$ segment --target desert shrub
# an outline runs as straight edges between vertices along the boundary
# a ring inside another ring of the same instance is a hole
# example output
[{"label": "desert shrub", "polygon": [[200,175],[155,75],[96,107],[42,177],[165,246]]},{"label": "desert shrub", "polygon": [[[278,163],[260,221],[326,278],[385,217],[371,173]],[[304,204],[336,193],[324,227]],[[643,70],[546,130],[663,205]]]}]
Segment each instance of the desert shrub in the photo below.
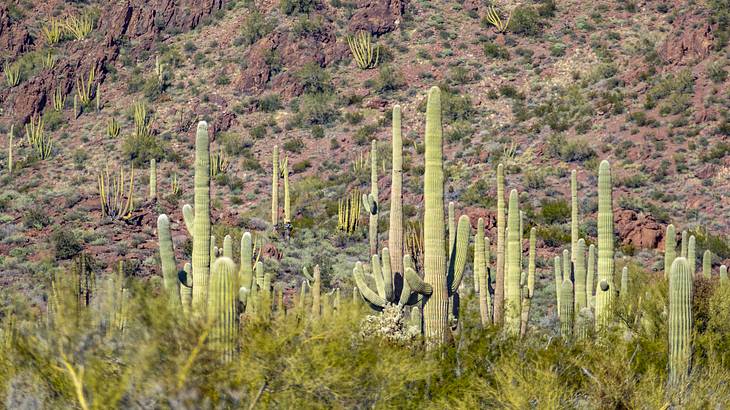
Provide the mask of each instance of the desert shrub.
[{"label": "desert shrub", "polygon": [[280,7],[283,12],[288,15],[296,14],[301,13],[308,13],[314,10],[318,4],[318,0],[280,0]]},{"label": "desert shrub", "polygon": [[23,216],[23,221],[25,226],[29,228],[38,229],[48,226],[51,222],[51,218],[48,216],[47,212],[43,207],[39,206],[33,206],[28,209]]},{"label": "desert shrub", "polygon": [[305,145],[301,138],[297,137],[295,137],[285,142],[283,145],[284,150],[294,153],[300,153],[305,147]]},{"label": "desert shrub", "polygon": [[317,62],[309,62],[304,65],[296,74],[300,82],[305,93],[311,93],[309,94],[330,92],[332,89],[331,77]]},{"label": "desert shrub", "polygon": [[125,137],[122,147],[123,155],[137,167],[148,165],[150,160],[154,158],[158,161],[165,157],[165,145],[156,136],[151,134],[143,135],[139,135],[133,133]]},{"label": "desert shrub", "polygon": [[305,94],[301,98],[300,109],[300,113],[304,121],[311,125],[317,124],[322,125],[327,124],[336,118],[337,112],[333,104],[333,95],[330,93],[326,93]]},{"label": "desert shrub", "polygon": [[56,229],[51,235],[50,240],[54,248],[56,260],[64,260],[69,259],[76,255],[83,250],[83,245],[74,231],[65,229]]},{"label": "desert shrub", "polygon": [[405,85],[405,82],[402,73],[392,65],[387,64],[381,66],[378,73],[378,76],[375,82],[375,89],[379,92],[384,93],[394,91],[399,89]]},{"label": "desert shrub", "polygon": [[570,232],[567,231],[562,227],[558,225],[539,225],[536,230],[536,236],[544,241],[545,245],[551,247],[559,247],[571,242]]},{"label": "desert shrub", "polygon": [[274,23],[257,10],[253,10],[244,20],[241,31],[240,41],[242,44],[247,46],[253,44],[270,33],[274,27]]},{"label": "desert shrub", "polygon": [[266,112],[273,112],[282,108],[282,104],[280,98],[278,94],[272,94],[266,94],[259,98],[257,102],[257,105],[260,110]]},{"label": "desert shrub", "polygon": [[574,139],[568,140],[563,134],[554,134],[548,138],[546,150],[547,154],[567,162],[580,162],[588,160],[595,157],[596,153],[586,140],[582,139]]},{"label": "desert shrub", "polygon": [[509,52],[506,47],[490,42],[483,45],[483,49],[485,56],[497,59],[501,59],[508,60],[510,56]]},{"label": "desert shrub", "polygon": [[509,25],[509,30],[515,33],[530,36],[535,36],[541,32],[541,21],[538,13],[533,6],[518,6],[513,10]]},{"label": "desert shrub", "polygon": [[563,223],[567,221],[570,216],[571,212],[568,202],[564,199],[557,199],[553,200],[547,199],[541,200],[541,217],[544,222],[548,224]]}]

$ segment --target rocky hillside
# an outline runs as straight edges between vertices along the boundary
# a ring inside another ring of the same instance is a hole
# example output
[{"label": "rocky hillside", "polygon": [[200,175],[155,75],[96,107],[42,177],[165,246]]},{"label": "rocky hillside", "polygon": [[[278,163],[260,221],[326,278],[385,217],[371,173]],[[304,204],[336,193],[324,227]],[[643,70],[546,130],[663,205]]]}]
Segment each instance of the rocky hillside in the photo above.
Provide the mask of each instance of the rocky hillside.
[{"label": "rocky hillside", "polygon": [[[182,222],[181,205],[192,201],[192,170],[195,128],[198,120],[209,121],[214,146],[226,164],[214,181],[212,210],[217,238],[246,229],[259,232],[266,261],[285,273],[324,259],[331,261],[331,280],[346,282],[354,260],[368,255],[363,231],[350,238],[336,232],[338,201],[350,192],[368,189],[369,169],[358,166],[373,138],[379,141],[380,158],[389,158],[390,110],[397,103],[403,107],[406,217],[415,222],[420,214],[425,97],[429,86],[438,85],[443,89],[449,200],[457,201],[457,212],[486,218],[488,230],[494,226],[496,164],[505,163],[508,187],[522,191],[527,226],[537,226],[542,266],[548,266],[549,256],[569,242],[569,173],[577,169],[583,234],[595,238],[596,182],[598,160],[609,159],[614,173],[614,216],[622,253],[627,255],[662,247],[665,225],[671,222],[698,235],[698,253],[711,248],[717,265],[730,262],[730,109],[728,47],[730,6],[723,0],[692,2],[650,1],[500,1],[493,10],[508,24],[503,33],[488,21],[489,1],[325,0],[236,0],[10,1],[0,4],[0,53],[6,80],[0,87],[0,163],[0,283],[30,290],[44,285],[50,268],[84,251],[103,269],[123,259],[129,274],[145,276],[159,271],[155,224],[159,212],[171,215],[177,252],[189,252],[190,240]],[[289,157],[294,211],[292,240],[266,236],[271,187],[271,155],[275,144]],[[134,171],[134,210],[130,218],[118,222],[102,216],[97,177],[103,169]],[[371,34],[379,56],[374,68],[359,69],[348,47],[348,35]],[[26,140],[25,127],[39,119],[53,143],[49,158],[41,160]],[[148,163],[157,160],[157,200],[149,200]],[[381,201],[388,202],[389,170],[380,171]],[[147,133],[135,131],[135,110],[144,107]],[[13,172],[8,174],[10,129],[13,133]],[[658,255],[645,251],[645,263],[659,263]]]}]

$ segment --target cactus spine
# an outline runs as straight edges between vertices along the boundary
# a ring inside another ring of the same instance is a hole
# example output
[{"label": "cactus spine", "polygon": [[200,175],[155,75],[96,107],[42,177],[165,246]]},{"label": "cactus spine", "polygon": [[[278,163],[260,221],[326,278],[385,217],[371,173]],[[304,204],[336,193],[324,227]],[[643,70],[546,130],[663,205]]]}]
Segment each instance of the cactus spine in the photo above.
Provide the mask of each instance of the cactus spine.
[{"label": "cactus spine", "polygon": [[480,315],[482,327],[491,324],[491,317],[489,309],[490,305],[489,297],[490,297],[487,284],[488,245],[487,244],[488,238],[485,238],[484,223],[483,218],[478,218],[477,231],[474,240],[474,266],[473,266],[475,281],[475,286],[478,286],[477,290],[479,297]]},{"label": "cactus spine", "polygon": [[575,283],[574,285],[575,295],[574,299],[575,305],[575,312],[579,312],[584,308],[588,306],[587,287],[585,259],[585,239],[578,239],[575,255],[573,255],[574,261],[574,279]]},{"label": "cactus spine", "polygon": [[195,315],[201,316],[205,313],[211,262],[210,251],[211,246],[210,237],[211,228],[210,215],[210,170],[209,141],[207,123],[202,120],[198,125],[196,136],[196,147],[194,189],[194,209],[193,236],[192,265],[193,271],[192,310]]},{"label": "cactus spine", "polygon": [[711,277],[711,263],[712,255],[710,250],[706,250],[703,255],[703,276],[708,279],[712,278]]},{"label": "cactus spine", "polygon": [[231,258],[223,257],[217,259],[213,266],[213,270],[210,279],[210,293],[208,297],[208,320],[212,325],[210,337],[211,346],[220,356],[222,360],[227,362],[232,360],[234,354],[238,331],[237,316],[237,297],[235,265]]},{"label": "cactus spine", "polygon": [[504,268],[505,260],[504,256],[505,248],[505,230],[506,226],[504,205],[504,167],[500,163],[497,168],[497,245],[496,268],[496,278],[494,294],[494,324],[502,324],[504,307]]},{"label": "cactus spine", "polygon": [[598,191],[599,200],[598,209],[598,285],[596,291],[596,301],[595,312],[597,329],[605,327],[611,320],[611,304],[614,298],[615,291],[613,277],[614,268],[613,229],[612,198],[612,186],[610,168],[608,161],[603,160],[599,166]]},{"label": "cactus spine", "polygon": [[692,335],[692,276],[688,262],[685,258],[676,258],[672,265],[669,280],[669,309],[668,328],[669,350],[669,385],[675,385],[681,383],[688,375],[691,363]]},{"label": "cactus spine", "polygon": [[505,322],[505,327],[508,332],[515,335],[519,333],[521,314],[521,296],[520,289],[521,269],[520,262],[521,248],[519,226],[519,205],[517,192],[514,188],[510,193],[509,197],[507,239],[505,277],[505,291],[504,300],[505,312],[504,316]]},{"label": "cactus spine", "polygon": [[370,254],[373,255],[377,254],[378,236],[378,216],[379,208],[378,199],[379,195],[378,190],[377,159],[377,144],[374,139],[371,144],[371,152],[370,156],[371,164],[371,190],[369,194],[363,194],[363,202],[365,209],[369,215],[369,238]]},{"label": "cactus spine", "polygon": [[671,269],[671,265],[676,257],[676,233],[675,228],[673,224],[669,224],[666,229],[666,232],[664,242],[664,278],[668,280],[669,273]]},{"label": "cactus spine", "polygon": [[571,175],[571,248],[570,252],[571,256],[571,261],[574,262],[577,254],[578,238],[578,208],[577,185],[577,174],[576,170],[572,170]]},{"label": "cactus spine", "polygon": [[176,308],[181,306],[181,294],[180,283],[176,266],[173,243],[171,236],[169,219],[166,214],[162,214],[158,217],[157,226],[158,230],[159,246],[164,289],[168,296],[169,301],[172,307]]},{"label": "cactus spine", "polygon": [[390,203],[389,228],[388,247],[390,251],[390,257],[391,267],[394,276],[397,280],[397,282],[404,283],[403,272],[403,224],[402,201],[402,145],[401,122],[401,109],[398,104],[393,108],[392,119],[392,161]]},{"label": "cactus spine", "polygon": [[278,222],[279,205],[278,202],[278,190],[279,168],[279,156],[278,145],[275,145],[273,149],[272,170],[272,199],[271,218],[271,222],[274,229],[276,229]]},{"label": "cactus spine", "polygon": [[694,235],[690,235],[688,242],[687,259],[689,266],[691,276],[694,277],[696,272],[696,240]]},{"label": "cactus spine", "polygon": [[572,339],[573,335],[574,308],[573,293],[573,284],[567,276],[561,285],[560,290],[560,297],[562,302],[560,306],[560,312],[561,336],[566,340]]},{"label": "cactus spine", "polygon": [[149,200],[154,201],[157,197],[156,189],[157,183],[156,160],[154,158],[150,160],[150,166],[149,189]]},{"label": "cactus spine", "polygon": [[686,258],[687,258],[688,250],[688,232],[684,229],[681,234],[681,257]]}]

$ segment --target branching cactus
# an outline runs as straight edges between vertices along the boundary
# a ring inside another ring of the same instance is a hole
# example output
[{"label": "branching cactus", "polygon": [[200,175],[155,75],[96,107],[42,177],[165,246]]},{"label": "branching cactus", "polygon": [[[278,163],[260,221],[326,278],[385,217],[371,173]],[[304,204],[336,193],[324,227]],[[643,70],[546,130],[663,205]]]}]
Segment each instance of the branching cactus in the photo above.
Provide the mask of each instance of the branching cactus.
[{"label": "branching cactus", "polygon": [[[376,254],[371,256],[371,271],[370,280],[368,281],[362,265],[359,261],[353,270],[353,276],[356,282],[357,286],[363,297],[373,309],[380,311],[390,304],[396,304],[401,307],[408,305],[414,305],[423,299],[416,294],[413,294],[408,282],[404,280],[401,286],[396,286],[395,278],[391,263],[391,257],[388,248],[382,249],[382,257]],[[411,274],[416,274],[411,257],[406,255],[402,263],[406,272],[413,271]],[[374,291],[368,282],[376,284]]]},{"label": "branching cactus", "polygon": [[669,279],[669,309],[668,328],[669,350],[669,385],[675,385],[680,384],[685,380],[689,373],[691,362],[692,340],[692,277],[689,265],[686,259],[679,257],[673,262]]},{"label": "branching cactus", "polygon": [[712,254],[710,250],[706,250],[703,255],[703,276],[708,279],[712,278],[711,277],[711,264]]},{"label": "branching cactus", "polygon": [[424,323],[424,333],[429,346],[437,346],[443,343],[446,339],[448,329],[449,297],[455,293],[461,282],[466,261],[470,227],[469,218],[463,215],[459,220],[455,241],[448,263],[446,256],[444,206],[443,138],[442,134],[440,89],[433,86],[429,92],[426,115],[425,151],[424,196],[425,209],[424,214],[424,279],[406,269],[406,279],[410,288],[426,297],[423,309]]},{"label": "branching cactus", "polygon": [[237,313],[237,306],[238,290],[236,286],[237,278],[235,264],[230,258],[222,257],[216,260],[210,279],[210,292],[208,296],[208,319],[212,326],[210,336],[210,345],[220,356],[222,360],[227,362],[231,361],[234,355],[238,332]]},{"label": "branching cactus", "polygon": [[560,306],[560,313],[561,335],[564,340],[571,340],[573,336],[574,308],[573,293],[573,284],[567,276],[561,285],[560,290],[561,305]]},{"label": "branching cactus", "polygon": [[504,256],[505,248],[505,228],[506,230],[504,195],[504,170],[503,164],[499,164],[497,168],[497,173],[496,177],[497,181],[497,243],[496,245],[497,249],[495,273],[496,272],[494,295],[494,323],[499,325],[503,322],[504,300],[504,268],[505,260]]},{"label": "branching cactus", "polygon": [[369,194],[363,194],[362,202],[366,211],[369,215],[369,233],[368,233],[370,249],[370,254],[373,255],[377,254],[378,236],[378,220],[379,206],[378,199],[379,195],[378,190],[377,159],[377,144],[375,140],[373,140],[371,146],[371,152],[370,156],[371,162],[371,190]]},{"label": "branching cactus", "polygon": [[519,204],[517,191],[513,189],[510,193],[509,199],[508,218],[508,224],[505,275],[504,317],[506,330],[513,335],[519,334],[521,315],[521,307],[522,303],[520,290],[521,268],[520,264],[521,246],[519,226]]},{"label": "branching cactus", "polygon": [[403,177],[402,164],[402,145],[401,122],[401,109],[398,104],[393,108],[392,119],[392,159],[389,228],[388,247],[390,251],[390,260],[396,284],[396,287],[404,283],[403,272],[404,272],[403,259],[403,237],[402,184]]},{"label": "branching cactus", "polygon": [[158,217],[157,226],[158,230],[159,246],[164,289],[168,296],[169,302],[173,308],[180,307],[181,303],[180,281],[178,275],[170,229],[170,221],[166,214],[162,214]]},{"label": "branching cactus", "polygon": [[[195,169],[194,184],[194,213],[192,234],[193,238],[192,260],[193,276],[192,308],[195,315],[203,316],[206,309],[211,260],[210,255],[211,244],[210,239],[211,226],[210,215],[210,164],[208,126],[206,122],[202,121],[198,124],[196,135]],[[182,210],[189,215],[186,220],[187,225],[192,210],[188,207],[188,211]]]},{"label": "branching cactus", "polygon": [[603,160],[599,166],[598,191],[598,284],[596,290],[596,300],[595,313],[597,329],[604,328],[612,321],[611,312],[611,307],[616,291],[613,280],[614,264],[612,194],[612,187],[610,167],[608,161]]},{"label": "branching cactus", "polygon": [[669,273],[671,269],[671,265],[676,257],[676,232],[675,228],[673,224],[669,224],[666,229],[666,232],[664,240],[664,278],[668,280]]}]

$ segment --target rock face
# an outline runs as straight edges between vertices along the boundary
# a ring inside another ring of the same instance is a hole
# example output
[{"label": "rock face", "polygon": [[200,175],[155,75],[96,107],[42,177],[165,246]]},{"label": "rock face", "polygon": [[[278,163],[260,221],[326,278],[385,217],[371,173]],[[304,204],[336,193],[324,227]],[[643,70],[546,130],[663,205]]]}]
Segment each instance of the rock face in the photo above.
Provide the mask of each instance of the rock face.
[{"label": "rock face", "polygon": [[[705,16],[687,15],[683,15],[675,20],[672,30],[661,47],[659,53],[663,60],[670,64],[682,64],[692,60],[701,60],[709,56],[715,40],[714,33],[716,28],[709,24]],[[697,25],[697,20],[701,21]]]},{"label": "rock face", "polygon": [[614,217],[616,230],[623,245],[630,245],[642,249],[654,249],[662,243],[665,230],[665,227],[658,223],[650,214],[638,213],[632,210],[619,210],[614,212]]},{"label": "rock face", "polygon": [[350,32],[367,31],[375,35],[379,35],[387,33],[397,28],[402,20],[406,5],[406,0],[358,0],[356,8],[349,22],[348,27]]},{"label": "rock face", "polygon": [[6,56],[13,59],[20,53],[28,50],[32,44],[32,39],[25,25],[18,21],[14,21],[10,14],[7,4],[4,4],[0,6],[0,48]]}]

